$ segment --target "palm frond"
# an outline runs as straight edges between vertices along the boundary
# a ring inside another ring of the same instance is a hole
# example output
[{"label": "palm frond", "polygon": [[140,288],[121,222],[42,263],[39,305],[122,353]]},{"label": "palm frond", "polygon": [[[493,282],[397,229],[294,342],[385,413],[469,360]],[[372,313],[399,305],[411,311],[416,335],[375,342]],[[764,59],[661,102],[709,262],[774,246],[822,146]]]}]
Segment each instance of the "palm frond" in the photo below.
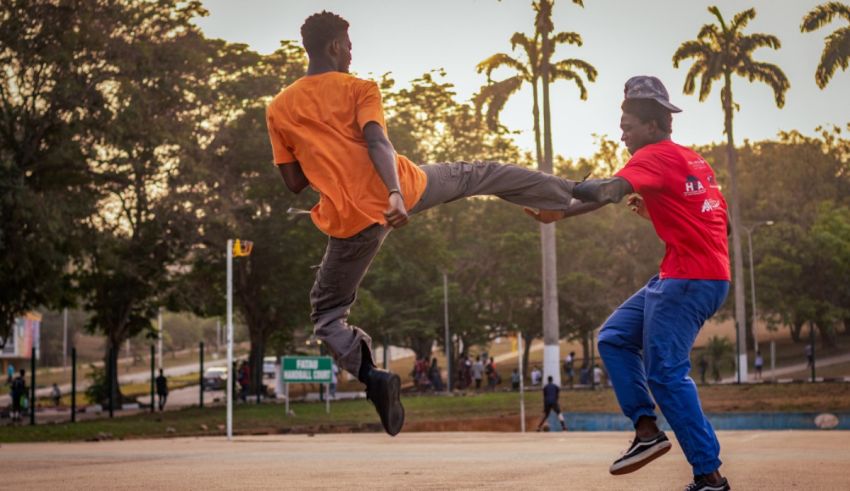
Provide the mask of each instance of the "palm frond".
[{"label": "palm frond", "polygon": [[521,76],[518,75],[498,82],[483,86],[478,93],[473,98],[473,103],[479,115],[483,107],[487,105],[486,122],[489,128],[494,131],[499,128],[499,115],[510,97],[520,88],[524,80]]},{"label": "palm frond", "polygon": [[749,21],[755,18],[756,12],[754,8],[751,8],[744,11],[737,13],[733,18],[729,28],[730,31],[740,31],[745,28]]},{"label": "palm frond", "polygon": [[710,40],[715,42],[719,39],[721,35],[716,24],[707,24],[702,26],[699,32],[698,31],[697,39],[703,39]]},{"label": "palm frond", "polygon": [[691,40],[682,43],[674,54],[672,59],[674,68],[678,68],[679,64],[683,61],[689,58],[693,58],[695,63],[705,62],[712,54],[712,51],[710,46],[702,41],[696,40]]},{"label": "palm frond", "polygon": [[703,74],[706,65],[703,63],[697,63],[695,62],[688,71],[683,88],[683,93],[687,95],[691,95],[694,91],[697,78]]},{"label": "palm frond", "polygon": [[557,32],[552,38],[553,46],[559,44],[567,44],[579,46],[583,46],[583,42],[580,34],[573,32]]},{"label": "palm frond", "polygon": [[747,65],[745,70],[738,70],[738,74],[746,78],[750,81],[760,81],[769,85],[774,92],[775,100],[777,107],[782,108],[785,102],[785,94],[790,87],[790,83],[782,70],[775,64],[754,62]]},{"label": "palm frond", "polygon": [[584,72],[587,79],[591,82],[595,82],[598,73],[594,66],[583,60],[577,59],[563,59],[550,66],[552,71],[569,71],[580,70]]},{"label": "palm frond", "polygon": [[493,71],[504,66],[511,68],[526,77],[529,75],[526,65],[525,65],[508,54],[502,53],[497,53],[480,62],[476,67],[477,73],[485,73],[489,79]]},{"label": "palm frond", "polygon": [[588,92],[581,77],[575,72],[570,70],[554,68],[551,74],[553,80],[569,80],[575,82],[580,92],[580,100],[586,100],[588,96]]},{"label": "palm frond", "polygon": [[727,31],[725,21],[721,13],[717,6],[712,6],[708,8],[708,11],[716,17],[721,28],[722,33]]},{"label": "palm frond", "polygon": [[850,27],[844,27],[834,32],[827,37],[821,59],[815,74],[816,83],[820,88],[824,88],[839,66],[843,70],[847,70],[850,59]]},{"label": "palm frond", "polygon": [[537,64],[537,59],[539,58],[540,50],[540,46],[536,39],[530,38],[523,33],[515,32],[510,39],[512,50],[515,50],[517,46],[521,46],[525,52],[527,57],[531,63],[532,66]]},{"label": "palm frond", "polygon": [[829,2],[829,3],[817,6],[808,13],[803,19],[801,26],[801,32],[811,32],[831,22],[835,16],[839,16],[850,22],[850,6],[837,2]]},{"label": "palm frond", "polygon": [[758,48],[764,47],[768,47],[773,49],[777,49],[781,48],[781,43],[777,36],[761,33],[756,33],[741,37],[737,44],[740,52],[750,54]]}]

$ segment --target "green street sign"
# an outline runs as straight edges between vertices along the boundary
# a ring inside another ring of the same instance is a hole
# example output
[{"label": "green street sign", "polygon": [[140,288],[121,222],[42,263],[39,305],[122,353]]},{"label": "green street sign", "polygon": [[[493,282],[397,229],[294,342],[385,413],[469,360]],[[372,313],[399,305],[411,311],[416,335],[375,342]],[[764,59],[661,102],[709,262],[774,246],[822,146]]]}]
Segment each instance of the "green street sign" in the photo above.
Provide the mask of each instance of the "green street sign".
[{"label": "green street sign", "polygon": [[283,374],[282,382],[289,383],[332,383],[332,357],[308,356],[283,356],[281,365]]}]

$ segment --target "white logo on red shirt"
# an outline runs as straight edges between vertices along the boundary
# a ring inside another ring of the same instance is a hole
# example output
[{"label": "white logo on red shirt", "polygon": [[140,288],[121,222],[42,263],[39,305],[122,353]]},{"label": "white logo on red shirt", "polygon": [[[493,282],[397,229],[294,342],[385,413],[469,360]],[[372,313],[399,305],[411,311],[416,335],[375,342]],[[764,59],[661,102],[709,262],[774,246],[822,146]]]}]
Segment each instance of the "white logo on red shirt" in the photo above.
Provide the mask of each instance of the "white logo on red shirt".
[{"label": "white logo on red shirt", "polygon": [[685,189],[684,196],[690,196],[697,195],[705,193],[706,191],[703,185],[699,179],[694,176],[690,175],[686,179],[685,185]]},{"label": "white logo on red shirt", "polygon": [[705,200],[702,206],[701,212],[703,213],[710,212],[716,210],[720,208],[720,200],[710,199],[710,198]]}]

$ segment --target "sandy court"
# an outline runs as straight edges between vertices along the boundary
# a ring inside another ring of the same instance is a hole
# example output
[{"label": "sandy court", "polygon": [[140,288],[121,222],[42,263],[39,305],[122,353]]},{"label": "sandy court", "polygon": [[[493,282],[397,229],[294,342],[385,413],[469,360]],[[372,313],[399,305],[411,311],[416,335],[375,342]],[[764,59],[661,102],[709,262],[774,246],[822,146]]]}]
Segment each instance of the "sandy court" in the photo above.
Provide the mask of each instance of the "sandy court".
[{"label": "sandy court", "polygon": [[[677,445],[667,455],[632,475],[613,477],[606,472],[611,460],[627,445],[628,433],[574,433],[408,433],[392,438],[379,434],[343,434],[240,437],[229,443],[223,438],[193,438],[73,443],[7,444],[0,446],[0,457],[5,469],[18,471],[3,473],[0,488],[7,489],[449,489],[571,489],[575,490],[616,489],[667,490],[683,489],[691,474]],[[724,470],[734,489],[850,490],[850,445],[847,432],[739,432],[720,432]]]}]

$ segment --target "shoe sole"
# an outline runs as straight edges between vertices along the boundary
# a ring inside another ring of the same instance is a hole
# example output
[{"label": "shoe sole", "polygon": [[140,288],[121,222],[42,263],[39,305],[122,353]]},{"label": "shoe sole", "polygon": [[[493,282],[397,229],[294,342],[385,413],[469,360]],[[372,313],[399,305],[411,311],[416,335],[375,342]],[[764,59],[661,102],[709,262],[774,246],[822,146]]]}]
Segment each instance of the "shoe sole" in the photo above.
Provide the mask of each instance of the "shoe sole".
[{"label": "shoe sole", "polygon": [[642,458],[624,464],[623,466],[616,469],[613,468],[609,469],[610,474],[615,475],[621,475],[634,472],[665,454],[670,450],[672,446],[671,442],[667,441],[659,444],[652,449],[647,451],[648,453],[638,456]]},{"label": "shoe sole", "polygon": [[385,431],[391,436],[397,435],[403,428],[405,416],[405,412],[400,400],[401,384],[400,378],[397,374],[393,374],[387,382],[387,390],[390,402],[387,412],[387,416],[386,421],[382,420]]}]

